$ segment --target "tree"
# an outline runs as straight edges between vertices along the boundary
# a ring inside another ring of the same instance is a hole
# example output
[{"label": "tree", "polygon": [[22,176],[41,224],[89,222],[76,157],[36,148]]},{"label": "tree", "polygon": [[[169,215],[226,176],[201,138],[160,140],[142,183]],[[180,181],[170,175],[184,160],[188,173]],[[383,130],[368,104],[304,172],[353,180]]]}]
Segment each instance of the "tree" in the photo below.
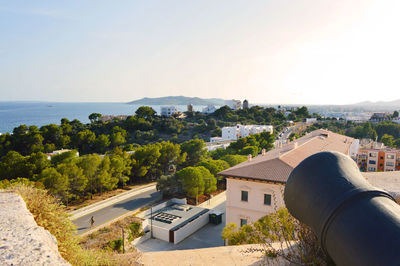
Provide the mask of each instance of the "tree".
[{"label": "tree", "polygon": [[132,176],[136,178],[142,178],[146,177],[154,179],[154,175],[156,171],[155,167],[158,160],[161,155],[159,149],[160,149],[159,145],[153,144],[148,145],[137,148],[135,152],[132,156],[132,164],[131,162],[132,170]]},{"label": "tree", "polygon": [[0,159],[0,180],[5,179],[14,179],[18,177],[22,177],[31,178],[31,176],[33,165],[29,164],[24,156],[15,151],[9,151],[7,154]]},{"label": "tree", "polygon": [[248,146],[244,148],[239,151],[239,154],[243,155],[247,155],[251,154],[254,157],[258,155],[259,150],[257,146]]},{"label": "tree", "polygon": [[393,113],[392,117],[394,118],[398,118],[399,117],[399,113],[396,109]]},{"label": "tree", "polygon": [[29,156],[26,158],[28,163],[32,165],[33,166],[32,171],[32,176],[35,180],[36,179],[35,177],[40,174],[43,170],[49,167],[50,167],[51,163],[48,159],[47,155],[41,152],[37,152],[39,153],[33,153]]},{"label": "tree", "polygon": [[201,170],[201,168],[206,170],[207,172],[208,170],[201,166],[197,167],[188,167],[184,168],[177,172],[177,176],[179,179],[183,186],[183,190],[185,191],[187,196],[194,198],[200,195],[204,195],[205,185],[204,179],[202,175],[205,172]]},{"label": "tree", "polygon": [[220,160],[206,159],[196,165],[197,166],[202,166],[209,170],[210,171],[212,175],[216,176],[217,174],[218,173],[230,167],[230,166],[226,161],[222,160]]},{"label": "tree", "polygon": [[75,199],[75,200],[79,199],[84,196],[83,195],[88,181],[87,177],[83,174],[83,170],[76,165],[76,164],[72,162],[68,162],[66,163],[62,163],[58,165],[57,166],[57,172],[63,175],[64,179],[68,180],[69,185],[68,187],[68,191],[67,193],[68,199]]},{"label": "tree", "polygon": [[202,178],[203,178],[204,182],[204,193],[209,194],[217,190],[217,180],[211,172],[207,169],[205,167],[199,166],[198,169],[200,170]]},{"label": "tree", "polygon": [[157,161],[160,171],[160,175],[165,175],[169,173],[171,167],[177,168],[179,166],[183,163],[185,162],[187,153],[181,153],[181,148],[179,144],[175,144],[168,141],[166,142],[162,141],[164,142],[159,143],[160,147],[159,152],[160,152],[160,156],[158,159],[158,163]]},{"label": "tree", "polygon": [[71,162],[78,158],[78,151],[76,150],[70,150],[72,151],[67,151],[62,153],[51,156],[51,162],[53,165],[57,165],[61,163]]},{"label": "tree", "polygon": [[397,139],[393,142],[393,146],[397,147],[395,148],[400,148],[400,138],[398,139]]},{"label": "tree", "polygon": [[172,175],[164,175],[160,177],[157,181],[156,189],[161,192],[163,196],[170,196],[177,192],[179,192],[182,190],[182,186],[176,174]]},{"label": "tree", "polygon": [[91,122],[92,123],[97,121],[102,115],[99,113],[93,113],[88,116],[90,117],[88,117]]},{"label": "tree", "polygon": [[141,106],[135,112],[137,117],[146,119],[147,120],[152,120],[154,117],[156,113],[156,111],[152,108],[148,106]]},{"label": "tree", "polygon": [[88,180],[88,184],[87,189],[89,189],[91,198],[94,193],[98,190],[98,183],[96,177],[97,172],[99,167],[102,162],[102,160],[100,156],[96,154],[92,154],[88,155],[85,155],[80,157],[77,165],[83,170],[83,174],[85,175]]},{"label": "tree", "polygon": [[95,149],[100,153],[105,153],[110,145],[111,145],[111,143],[110,139],[108,135],[100,134],[96,139],[94,143]]},{"label": "tree", "polygon": [[63,199],[64,202],[67,202],[68,198],[68,194],[67,193],[69,186],[69,182],[68,177],[61,174],[54,168],[48,168],[44,170],[43,170],[41,174],[39,176],[39,181],[41,181],[44,185],[53,195]]},{"label": "tree", "polygon": [[111,190],[116,188],[119,181],[119,177],[115,176],[112,175],[111,162],[110,158],[109,156],[105,156],[101,161],[100,165],[99,166],[96,171],[96,176],[95,181],[97,192],[98,190],[101,194],[105,188],[106,191],[107,190]]},{"label": "tree", "polygon": [[111,137],[110,140],[111,138],[111,143],[113,147],[117,147],[124,144],[125,142],[126,144],[126,140],[125,138],[121,132],[115,132],[117,133],[112,133]]},{"label": "tree", "polygon": [[392,135],[384,134],[381,138],[381,142],[385,144],[383,145],[389,146],[387,147],[392,147],[393,145],[393,143],[394,139]]},{"label": "tree", "polygon": [[111,133],[112,133],[110,138],[112,146],[115,147],[119,146],[125,143],[126,143],[126,139],[125,139],[127,135],[127,131],[118,126],[116,126],[112,129]]},{"label": "tree", "polygon": [[74,138],[74,146],[77,147],[78,147],[79,151],[84,154],[89,153],[92,149],[93,146],[96,139],[96,137],[94,133],[88,129],[87,129],[80,131]]},{"label": "tree", "polygon": [[206,146],[203,140],[197,139],[192,139],[181,144],[181,148],[182,152],[187,154],[185,166],[195,165],[201,161],[206,158],[207,154]]},{"label": "tree", "polygon": [[62,135],[62,131],[61,128],[54,124],[50,124],[41,127],[40,130],[44,139],[44,143],[57,145],[56,144],[58,143],[59,139]]},{"label": "tree", "polygon": [[247,156],[241,155],[225,155],[220,159],[226,161],[231,167],[235,165],[245,161],[247,160]]},{"label": "tree", "polygon": [[121,186],[121,187],[125,186],[127,181],[129,181],[129,176],[131,172],[130,160],[128,158],[124,158],[120,156],[116,155],[112,155],[111,157],[110,155],[111,171],[111,175],[116,178]]}]

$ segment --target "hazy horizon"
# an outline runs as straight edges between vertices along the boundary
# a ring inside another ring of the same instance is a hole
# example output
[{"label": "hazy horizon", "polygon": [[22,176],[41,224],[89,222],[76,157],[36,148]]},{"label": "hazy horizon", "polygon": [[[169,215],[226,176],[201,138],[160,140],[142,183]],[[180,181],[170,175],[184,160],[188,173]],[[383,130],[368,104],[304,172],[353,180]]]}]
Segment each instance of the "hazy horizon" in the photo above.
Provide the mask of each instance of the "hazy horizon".
[{"label": "hazy horizon", "polygon": [[340,105],[371,101],[388,101],[400,99],[400,79],[397,72],[397,65],[400,60],[400,37],[396,34],[400,21],[400,2],[386,0],[319,1],[299,0],[261,1],[229,0],[179,1],[175,0],[119,1],[119,5],[105,1],[70,1],[66,2],[40,1],[0,1],[0,85],[1,101],[76,102],[127,102],[145,97],[158,97],[180,95],[189,97],[235,99],[248,99],[251,103],[270,104]]}]

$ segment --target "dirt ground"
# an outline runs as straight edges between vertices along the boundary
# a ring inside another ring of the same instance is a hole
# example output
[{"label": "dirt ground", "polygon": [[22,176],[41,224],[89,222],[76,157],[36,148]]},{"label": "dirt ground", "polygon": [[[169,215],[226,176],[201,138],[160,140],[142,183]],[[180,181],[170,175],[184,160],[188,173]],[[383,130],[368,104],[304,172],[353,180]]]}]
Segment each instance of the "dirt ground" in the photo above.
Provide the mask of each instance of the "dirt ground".
[{"label": "dirt ground", "polygon": [[[183,250],[160,252],[150,252],[142,253],[140,257],[138,257],[138,262],[144,265],[165,266],[173,265],[177,266],[184,265],[198,266],[203,265],[259,265],[266,265],[271,264],[265,260],[263,252],[257,250],[257,251],[252,250],[251,248],[258,245],[244,245],[242,246],[229,246],[199,249]],[[277,258],[273,263],[273,265],[285,265]]]}]

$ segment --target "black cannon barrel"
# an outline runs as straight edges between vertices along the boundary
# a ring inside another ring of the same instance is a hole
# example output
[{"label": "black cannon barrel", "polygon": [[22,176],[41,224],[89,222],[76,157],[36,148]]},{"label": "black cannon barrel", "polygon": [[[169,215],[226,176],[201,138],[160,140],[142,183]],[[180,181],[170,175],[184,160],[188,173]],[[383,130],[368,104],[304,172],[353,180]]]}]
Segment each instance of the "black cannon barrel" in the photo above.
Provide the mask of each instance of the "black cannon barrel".
[{"label": "black cannon barrel", "polygon": [[400,265],[400,207],[388,193],[371,185],[361,174],[356,164],[350,157],[338,152],[320,152],[305,159],[292,171],[285,186],[284,199],[286,206],[291,214],[296,218],[309,226],[318,237],[322,247],[334,261],[338,265]]}]

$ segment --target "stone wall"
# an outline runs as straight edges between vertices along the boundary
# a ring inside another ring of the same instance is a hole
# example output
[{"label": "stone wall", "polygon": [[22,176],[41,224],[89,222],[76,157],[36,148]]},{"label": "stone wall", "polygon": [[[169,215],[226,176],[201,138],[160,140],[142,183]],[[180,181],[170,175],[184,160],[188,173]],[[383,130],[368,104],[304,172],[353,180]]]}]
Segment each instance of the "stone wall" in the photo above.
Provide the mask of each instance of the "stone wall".
[{"label": "stone wall", "polygon": [[59,255],[56,238],[42,227],[37,225],[32,215],[28,210],[24,201],[20,196],[9,192],[0,192],[0,265],[70,265]]}]

